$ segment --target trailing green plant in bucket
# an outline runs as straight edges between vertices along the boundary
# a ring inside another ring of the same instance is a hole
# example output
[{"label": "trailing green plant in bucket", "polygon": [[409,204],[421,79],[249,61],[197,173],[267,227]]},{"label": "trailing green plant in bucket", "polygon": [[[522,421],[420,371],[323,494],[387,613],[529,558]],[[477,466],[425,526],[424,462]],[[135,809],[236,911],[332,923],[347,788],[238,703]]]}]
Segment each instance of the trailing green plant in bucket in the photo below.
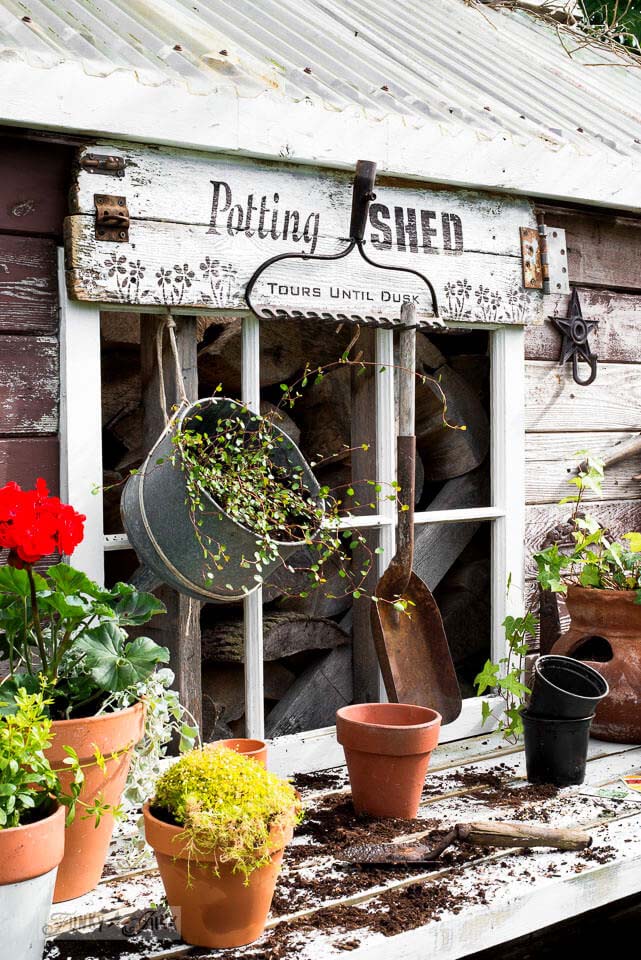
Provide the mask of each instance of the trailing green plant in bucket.
[{"label": "trailing green plant in bucket", "polygon": [[[265,572],[279,561],[283,544],[312,547],[317,555],[309,570],[311,582],[319,582],[321,565],[340,550],[341,544],[336,524],[332,522],[335,505],[328,488],[313,489],[301,463],[289,463],[284,454],[294,446],[287,436],[275,427],[269,418],[250,413],[246,408],[226,412],[217,420],[215,432],[202,429],[203,419],[198,413],[191,419],[189,428],[178,431],[173,440],[180,452],[180,464],[186,477],[188,499],[198,540],[205,560],[221,573],[230,559],[227,545],[216,540],[203,531],[203,515],[219,505],[229,518],[254,533],[256,549],[251,556],[243,555],[239,563],[244,569],[253,570],[253,581],[262,584]],[[214,573],[210,570],[207,576],[213,579]]]}]

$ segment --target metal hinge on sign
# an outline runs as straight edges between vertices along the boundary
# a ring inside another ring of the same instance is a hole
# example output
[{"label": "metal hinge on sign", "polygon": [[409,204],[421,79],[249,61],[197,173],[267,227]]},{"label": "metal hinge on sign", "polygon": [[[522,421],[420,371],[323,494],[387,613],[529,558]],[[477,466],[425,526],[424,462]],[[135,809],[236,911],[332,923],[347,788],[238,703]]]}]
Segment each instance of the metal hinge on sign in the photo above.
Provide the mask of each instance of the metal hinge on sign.
[{"label": "metal hinge on sign", "polygon": [[546,226],[542,213],[537,216],[538,228],[520,228],[523,271],[523,284],[526,289],[542,289],[544,293],[569,294],[570,290],[565,229]]},{"label": "metal hinge on sign", "polygon": [[108,155],[102,155],[87,153],[81,158],[80,163],[81,168],[86,172],[92,174],[100,174],[120,177],[124,177],[125,173],[125,161],[123,157]]},{"label": "metal hinge on sign", "polygon": [[126,198],[117,196],[102,195],[94,195],[94,203],[96,211],[95,236],[98,241],[121,242],[128,242],[130,221]]}]

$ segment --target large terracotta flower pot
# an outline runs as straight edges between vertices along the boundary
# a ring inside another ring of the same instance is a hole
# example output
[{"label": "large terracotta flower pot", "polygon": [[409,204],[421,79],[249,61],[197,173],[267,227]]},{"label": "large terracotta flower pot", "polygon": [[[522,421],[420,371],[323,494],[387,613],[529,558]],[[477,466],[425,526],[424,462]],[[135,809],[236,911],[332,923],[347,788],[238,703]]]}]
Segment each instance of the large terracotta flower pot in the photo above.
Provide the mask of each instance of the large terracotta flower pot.
[{"label": "large terracotta flower pot", "polygon": [[[85,894],[97,885],[102,873],[113,829],[114,819],[111,813],[104,814],[97,827],[94,817],[83,819],[86,810],[81,804],[92,804],[99,795],[111,806],[118,806],[127,779],[133,747],[142,739],[144,730],[145,706],[140,702],[131,707],[98,716],[53,722],[54,739],[46,754],[53,768],[58,772],[64,792],[68,794],[73,775],[63,761],[68,756],[63,746],[72,747],[77,753],[84,768],[85,780],[73,823],[66,829],[64,858],[59,868],[53,902],[69,900]],[[95,761],[96,747],[105,758],[116,753],[114,759],[107,759],[105,772]]]},{"label": "large terracotta flower pot", "polygon": [[161,821],[153,815],[147,803],[144,808],[145,833],[147,841],[154,850],[169,905],[177,928],[184,941],[192,945],[213,948],[227,948],[245,945],[257,939],[263,932],[269,911],[285,847],[293,835],[293,825],[271,830],[271,861],[250,874],[247,886],[242,872],[233,873],[233,865],[228,863],[219,864],[219,876],[214,871],[215,851],[205,857],[189,858],[185,843],[182,838],[183,828]]},{"label": "large terracotta flower pot", "polygon": [[553,646],[551,653],[570,656],[587,663],[598,671],[608,683],[610,692],[598,705],[591,730],[592,735],[598,739],[617,742],[641,743],[641,605],[636,604],[636,591],[618,591],[569,586],[566,602],[571,619],[571,627]]},{"label": "large terracotta flower pot", "polygon": [[352,705],[339,709],[336,716],[336,735],[344,749],[355,811],[375,817],[411,819],[416,816],[431,754],[438,742],[442,716],[434,710],[420,706],[392,703],[371,703]]},{"label": "large terracotta flower pot", "polygon": [[0,956],[17,960],[41,960],[45,941],[45,932],[51,905],[57,869],[64,852],[64,832],[65,810],[59,807],[47,817],[31,824],[0,830]]}]

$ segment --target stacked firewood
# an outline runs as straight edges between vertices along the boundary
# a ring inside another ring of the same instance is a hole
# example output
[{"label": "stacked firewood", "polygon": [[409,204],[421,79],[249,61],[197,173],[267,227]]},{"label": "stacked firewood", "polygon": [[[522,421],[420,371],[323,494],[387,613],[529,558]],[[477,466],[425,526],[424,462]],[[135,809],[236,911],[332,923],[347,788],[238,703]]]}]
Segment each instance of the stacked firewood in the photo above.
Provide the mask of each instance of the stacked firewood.
[{"label": "stacked firewood", "polygon": [[[352,600],[335,570],[327,569],[327,587],[300,598],[305,582],[282,571],[264,591],[265,702],[267,735],[273,736],[332,724],[336,708],[352,700]],[[489,437],[488,411],[489,372],[485,334],[427,336],[418,334],[416,428],[417,440],[416,509],[444,510],[489,504]],[[355,335],[352,328],[319,327],[311,322],[277,322],[261,326],[261,412],[273,414],[275,421],[300,447],[322,484],[344,493],[350,485],[359,491],[377,477],[355,476],[351,448],[354,377],[350,366],[338,362]],[[416,526],[415,570],[436,594],[464,691],[471,693],[470,680],[489,652],[489,532],[485,523],[470,522]],[[103,443],[105,470],[105,524],[107,532],[120,532],[119,503],[122,481],[143,459],[140,360],[140,316],[133,314],[104,314],[102,320],[103,354]],[[241,733],[244,723],[242,606],[206,604],[201,611],[205,736],[210,738]],[[222,383],[223,395],[239,398],[241,387],[241,321],[236,318],[219,318],[199,322],[199,394],[206,397]],[[319,383],[312,377],[293,407],[282,408],[282,386],[299,380],[306,366],[326,369]],[[115,579],[128,576],[127,559],[120,553],[110,576]],[[443,393],[447,399],[446,421],[466,430],[453,429],[444,422]],[[350,348],[350,357],[359,356],[359,341]],[[369,443],[375,449],[374,427]]]}]

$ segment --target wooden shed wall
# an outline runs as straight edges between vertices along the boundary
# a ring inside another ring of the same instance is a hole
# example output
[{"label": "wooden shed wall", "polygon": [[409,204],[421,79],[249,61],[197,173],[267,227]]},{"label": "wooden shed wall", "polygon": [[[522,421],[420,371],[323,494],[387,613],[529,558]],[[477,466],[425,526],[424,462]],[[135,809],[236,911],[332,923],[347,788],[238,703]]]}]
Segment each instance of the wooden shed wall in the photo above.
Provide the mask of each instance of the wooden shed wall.
[{"label": "wooden shed wall", "polygon": [[38,476],[44,477],[56,493],[59,483],[58,422],[59,374],[58,313],[56,250],[61,238],[71,157],[69,149],[53,144],[6,138],[0,141],[0,486],[11,479],[30,487]]},{"label": "wooden shed wall", "polygon": [[[583,213],[546,207],[546,222],[566,229],[571,283],[578,288],[584,317],[600,321],[590,340],[599,360],[597,379],[588,388],[574,383],[570,368],[558,366],[562,338],[552,323],[526,328],[526,486],[527,558],[538,547],[549,529],[568,516],[571,507],[557,507],[558,500],[572,492],[567,482],[578,462],[576,451],[584,450],[605,457],[613,445],[641,431],[641,221],[604,214]],[[641,455],[613,466],[606,471],[604,497],[589,510],[617,536],[631,529],[641,529],[641,482],[632,479],[641,472]],[[566,316],[569,297],[546,297],[546,316]],[[531,591],[533,584],[532,565],[527,570]]]}]

